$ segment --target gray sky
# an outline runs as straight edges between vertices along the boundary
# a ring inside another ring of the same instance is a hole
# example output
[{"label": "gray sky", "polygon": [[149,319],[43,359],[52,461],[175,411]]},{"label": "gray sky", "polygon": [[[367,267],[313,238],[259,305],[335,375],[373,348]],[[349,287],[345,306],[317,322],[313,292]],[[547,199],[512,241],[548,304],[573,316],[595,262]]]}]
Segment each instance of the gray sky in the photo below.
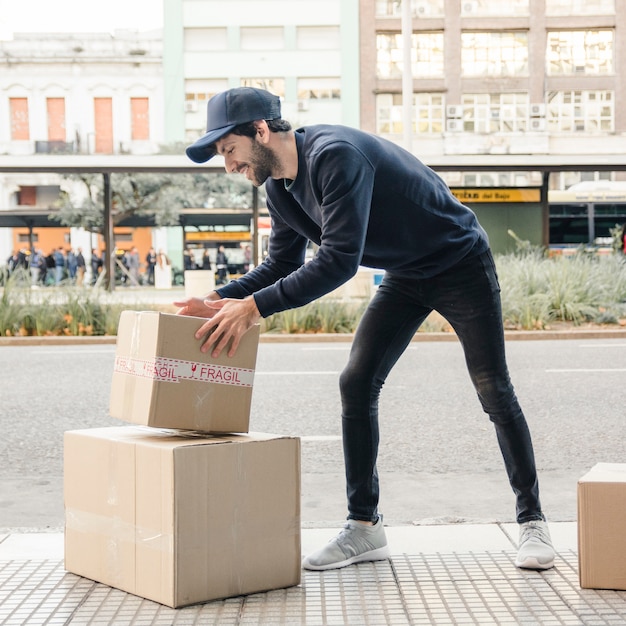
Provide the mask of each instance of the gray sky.
[{"label": "gray sky", "polygon": [[0,38],[6,39],[14,32],[110,32],[116,29],[149,30],[162,27],[163,0],[0,0]]}]

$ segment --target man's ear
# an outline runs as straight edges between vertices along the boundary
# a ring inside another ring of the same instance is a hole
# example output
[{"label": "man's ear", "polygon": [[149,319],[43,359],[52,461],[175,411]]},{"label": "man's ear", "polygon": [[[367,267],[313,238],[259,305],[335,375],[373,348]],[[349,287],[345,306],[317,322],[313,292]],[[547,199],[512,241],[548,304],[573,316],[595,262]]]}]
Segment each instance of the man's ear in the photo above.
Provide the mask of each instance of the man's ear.
[{"label": "man's ear", "polygon": [[260,142],[266,144],[269,140],[270,131],[266,121],[264,120],[258,120],[253,123],[257,132],[256,136]]}]

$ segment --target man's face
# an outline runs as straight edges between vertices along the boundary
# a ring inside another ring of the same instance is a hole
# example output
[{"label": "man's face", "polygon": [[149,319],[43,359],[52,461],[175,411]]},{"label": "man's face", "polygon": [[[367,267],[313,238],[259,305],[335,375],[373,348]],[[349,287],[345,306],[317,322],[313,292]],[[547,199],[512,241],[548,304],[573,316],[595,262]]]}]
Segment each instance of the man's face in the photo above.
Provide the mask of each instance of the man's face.
[{"label": "man's face", "polygon": [[257,139],[233,134],[230,134],[216,142],[217,153],[224,157],[226,171],[230,173],[241,173],[257,187],[261,186],[272,174],[278,170],[278,159],[272,150],[261,143]]}]

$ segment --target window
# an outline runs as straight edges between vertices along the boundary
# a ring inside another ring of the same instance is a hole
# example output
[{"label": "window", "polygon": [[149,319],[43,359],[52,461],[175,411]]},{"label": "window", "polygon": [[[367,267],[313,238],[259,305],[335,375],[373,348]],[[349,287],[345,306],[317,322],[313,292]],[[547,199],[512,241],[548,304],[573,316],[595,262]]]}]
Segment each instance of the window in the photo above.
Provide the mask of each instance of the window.
[{"label": "window", "polygon": [[47,119],[48,129],[48,142],[65,142],[66,138],[65,109],[65,98],[46,98]]},{"label": "window", "polygon": [[548,130],[555,132],[613,132],[615,108],[614,103],[614,95],[612,91],[578,90],[580,91],[557,91],[548,93],[547,118]]},{"label": "window", "polygon": [[112,98],[94,98],[95,138],[95,144],[94,151],[98,154],[111,154],[114,152],[113,147],[113,113]]},{"label": "window", "polygon": [[341,98],[340,78],[299,78],[297,84],[298,100],[335,100]]},{"label": "window", "polygon": [[527,172],[512,171],[514,172],[485,173],[483,172],[441,172],[440,174],[450,187],[525,187],[533,186],[536,187],[542,185],[542,173],[533,171]]},{"label": "window", "polygon": [[461,15],[464,17],[478,17],[491,16],[508,17],[525,16],[529,15],[529,0],[508,0],[505,3],[500,0],[461,0]]},{"label": "window", "polygon": [[341,45],[340,36],[340,30],[338,26],[321,26],[315,27],[309,26],[305,27],[301,26],[297,28],[297,48],[300,50],[339,50]]},{"label": "window", "polygon": [[284,31],[283,27],[242,27],[240,31],[240,46],[241,50],[249,51],[266,50],[281,50],[285,48]]},{"label": "window", "polygon": [[609,74],[613,72],[613,30],[596,30],[594,31],[557,31],[549,32],[547,36],[546,62],[548,75],[566,75],[575,74],[598,75]]},{"label": "window", "polygon": [[[438,32],[414,34],[411,37],[411,68],[412,74],[415,78],[440,77],[444,76],[443,33]],[[377,77],[382,78],[402,78],[404,63],[403,38],[400,33],[378,33],[377,38]]]},{"label": "window", "polygon": [[149,140],[149,102],[148,98],[131,98],[131,139],[134,141],[144,141]]},{"label": "window", "polygon": [[553,16],[569,16],[592,15],[611,15],[615,14],[615,0],[546,0],[545,4],[546,8],[546,15]]},{"label": "window", "polygon": [[403,127],[402,94],[379,94],[376,98],[376,107],[377,133],[382,134],[403,134]]},{"label": "window", "polygon": [[285,80],[282,78],[264,78],[260,77],[258,78],[247,78],[241,79],[241,86],[253,87],[267,90],[276,95],[284,99],[285,91]]},{"label": "window", "polygon": [[28,102],[27,98],[9,98],[10,113],[11,133],[11,140],[19,141],[20,140],[29,140],[29,123]]},{"label": "window", "polygon": [[612,181],[615,175],[611,172],[583,172],[567,171],[565,172],[553,172],[550,177],[550,188],[556,190],[565,190],[574,185],[584,181],[592,181],[597,182]]},{"label": "window", "polygon": [[37,206],[37,186],[20,186],[18,193],[17,204],[20,206]]},{"label": "window", "polygon": [[528,76],[528,37],[526,32],[513,31],[511,32],[470,32],[462,33],[462,49],[461,53],[462,71],[463,76]]},{"label": "window", "polygon": [[227,28],[184,28],[184,48],[185,52],[225,51],[228,47]]},{"label": "window", "polygon": [[[444,17],[444,0],[410,0],[411,4],[411,15],[415,17]],[[402,14],[402,0],[376,0],[376,17],[400,17]]]},{"label": "window", "polygon": [[528,126],[529,109],[528,94],[520,91],[520,93],[496,93],[466,94],[462,95],[463,130],[467,132],[482,133],[509,133],[525,131]]},{"label": "window", "polygon": [[[412,118],[412,133],[431,134],[442,133],[444,128],[444,96],[439,93],[418,93],[413,95]],[[379,94],[376,99],[377,132],[381,134],[403,134],[403,121],[402,94]]]}]

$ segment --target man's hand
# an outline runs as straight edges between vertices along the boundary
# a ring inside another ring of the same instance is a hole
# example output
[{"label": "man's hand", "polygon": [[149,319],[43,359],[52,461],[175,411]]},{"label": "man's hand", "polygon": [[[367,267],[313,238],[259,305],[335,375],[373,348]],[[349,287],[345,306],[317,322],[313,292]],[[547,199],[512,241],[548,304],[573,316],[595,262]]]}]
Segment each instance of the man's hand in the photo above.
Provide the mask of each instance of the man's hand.
[{"label": "man's hand", "polygon": [[173,305],[179,307],[177,314],[190,316],[211,318],[214,315],[215,311],[207,307],[206,301],[212,301],[219,300],[220,296],[214,291],[203,297],[193,297],[183,300],[173,302]]},{"label": "man's hand", "polygon": [[[203,305],[206,310],[202,316],[210,319],[199,328],[195,335],[195,339],[204,340],[200,348],[202,352],[207,352],[212,348],[211,356],[215,358],[227,347],[228,343],[233,340],[227,355],[230,357],[234,356],[242,337],[248,329],[258,322],[261,317],[253,297],[249,296],[244,299],[231,299],[227,298],[215,300],[208,299],[204,300]],[[196,311],[197,301],[180,309],[190,308]]]}]

